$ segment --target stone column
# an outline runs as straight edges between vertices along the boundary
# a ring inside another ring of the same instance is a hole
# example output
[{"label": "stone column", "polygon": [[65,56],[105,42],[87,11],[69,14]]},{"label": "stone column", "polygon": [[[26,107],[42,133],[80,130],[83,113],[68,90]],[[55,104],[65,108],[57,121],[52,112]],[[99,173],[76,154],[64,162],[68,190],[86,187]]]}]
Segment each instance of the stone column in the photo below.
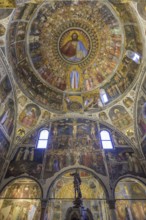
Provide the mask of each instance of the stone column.
[{"label": "stone column", "polygon": [[115,202],[117,201],[113,200],[109,200],[108,202],[109,208],[110,220],[117,220],[115,206]]},{"label": "stone column", "polygon": [[41,215],[40,220],[44,220],[45,218],[45,212],[47,205],[47,200],[43,199],[41,202]]}]

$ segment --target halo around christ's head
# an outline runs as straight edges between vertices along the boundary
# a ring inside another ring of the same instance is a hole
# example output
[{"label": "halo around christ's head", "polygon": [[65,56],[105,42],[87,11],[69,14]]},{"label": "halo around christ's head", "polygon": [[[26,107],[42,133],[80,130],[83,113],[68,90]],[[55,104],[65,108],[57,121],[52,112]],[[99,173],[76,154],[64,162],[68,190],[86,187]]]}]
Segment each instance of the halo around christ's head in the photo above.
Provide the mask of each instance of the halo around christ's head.
[{"label": "halo around christ's head", "polygon": [[91,49],[91,45],[89,36],[88,35],[85,31],[78,28],[69,28],[71,29],[67,30],[61,34],[59,41],[59,51],[62,58],[68,62],[75,63],[81,62],[82,61],[87,58],[89,54]]}]

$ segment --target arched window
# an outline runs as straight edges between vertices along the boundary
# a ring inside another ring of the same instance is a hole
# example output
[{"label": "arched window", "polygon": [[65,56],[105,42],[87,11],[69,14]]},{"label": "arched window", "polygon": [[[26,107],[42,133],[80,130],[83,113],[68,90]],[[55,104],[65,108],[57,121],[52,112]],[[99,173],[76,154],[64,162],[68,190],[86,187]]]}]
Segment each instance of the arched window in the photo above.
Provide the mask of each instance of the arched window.
[{"label": "arched window", "polygon": [[43,130],[42,129],[39,135],[37,146],[37,148],[47,148],[48,139],[49,135],[49,131],[46,129]]},{"label": "arched window", "polygon": [[100,89],[100,97],[103,104],[107,103],[108,102],[108,98],[106,93],[104,89]]},{"label": "arched window", "polygon": [[111,140],[110,133],[108,131],[104,130],[103,129],[100,133],[100,136],[102,144],[103,149],[113,149],[113,145]]}]

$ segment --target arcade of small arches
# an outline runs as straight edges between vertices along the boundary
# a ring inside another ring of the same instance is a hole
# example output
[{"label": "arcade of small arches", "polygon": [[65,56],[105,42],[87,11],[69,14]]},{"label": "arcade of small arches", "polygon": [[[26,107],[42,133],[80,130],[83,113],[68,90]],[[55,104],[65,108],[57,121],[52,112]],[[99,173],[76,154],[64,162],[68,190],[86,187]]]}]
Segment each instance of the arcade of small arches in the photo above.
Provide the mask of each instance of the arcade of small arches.
[{"label": "arcade of small arches", "polygon": [[[124,219],[129,215],[138,220],[142,215],[142,219],[146,215],[145,210],[145,177],[144,160],[139,160],[138,156],[131,143],[121,132],[116,130],[107,124],[87,117],[65,118],[51,120],[42,125],[32,131],[19,142],[10,156],[11,159],[5,175],[5,180],[1,188],[1,212],[4,216],[11,215],[14,219],[17,212],[17,216],[23,213],[24,217],[32,216],[32,219],[66,219],[68,209],[73,206],[74,194],[74,181],[71,175],[74,172],[78,172],[81,178],[81,189],[83,201],[83,205],[90,210],[94,218],[106,220],[113,219]],[[137,206],[141,211],[137,213]],[[22,210],[20,204],[24,204]],[[8,210],[7,214],[4,210]]]},{"label": "arcade of small arches", "polygon": [[[1,219],[10,219],[17,218],[28,219],[26,218],[35,219],[47,219],[51,217],[53,219],[63,219],[67,218],[66,214],[69,207],[71,207],[74,199],[74,194],[73,179],[71,175],[72,172],[78,171],[82,179],[81,187],[84,205],[91,210],[92,214],[95,219],[101,219],[105,220],[114,219],[116,214],[117,219],[126,219],[128,215],[137,220],[141,219],[145,219],[146,213],[146,191],[145,180],[141,178],[137,178],[130,176],[124,176],[117,181],[114,186],[110,187],[106,184],[104,179],[96,174],[88,170],[77,167],[73,169],[68,169],[55,176],[50,183],[43,183],[33,178],[28,177],[23,175],[18,178],[11,178],[11,180],[5,182],[2,186],[0,190],[0,199],[1,209],[0,215]],[[5,213],[5,207],[9,206],[9,212]],[[63,208],[64,212],[61,212]]]}]

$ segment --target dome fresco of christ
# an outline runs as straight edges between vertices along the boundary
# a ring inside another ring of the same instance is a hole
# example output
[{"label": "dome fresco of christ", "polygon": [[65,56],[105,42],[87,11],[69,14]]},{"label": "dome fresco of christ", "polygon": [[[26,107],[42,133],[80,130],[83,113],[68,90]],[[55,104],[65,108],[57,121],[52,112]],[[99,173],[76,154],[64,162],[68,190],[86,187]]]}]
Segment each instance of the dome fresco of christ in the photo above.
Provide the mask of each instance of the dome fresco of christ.
[{"label": "dome fresco of christ", "polygon": [[[41,106],[45,106],[49,110],[64,111],[65,108],[69,109],[69,106],[64,107],[65,97],[72,95],[81,97],[81,103],[83,110],[88,108],[86,104],[92,100],[92,106],[99,112],[100,90],[104,90],[107,97],[106,102],[101,104],[106,105],[116,100],[128,91],[131,85],[133,85],[138,75],[142,58],[142,41],[141,34],[136,17],[129,9],[130,5],[123,4],[119,5],[108,3],[101,3],[100,1],[86,2],[80,2],[73,4],[70,2],[60,2],[56,1],[53,6],[48,2],[40,4],[37,9],[35,4],[29,5],[15,10],[12,17],[7,34],[8,42],[7,52],[10,53],[9,58],[14,70],[15,75],[19,84],[21,85],[23,92]],[[78,72],[72,77],[73,71]],[[128,13],[124,16],[124,10]],[[80,109],[75,107],[75,111]],[[30,87],[33,81],[33,85],[30,89]]]}]

